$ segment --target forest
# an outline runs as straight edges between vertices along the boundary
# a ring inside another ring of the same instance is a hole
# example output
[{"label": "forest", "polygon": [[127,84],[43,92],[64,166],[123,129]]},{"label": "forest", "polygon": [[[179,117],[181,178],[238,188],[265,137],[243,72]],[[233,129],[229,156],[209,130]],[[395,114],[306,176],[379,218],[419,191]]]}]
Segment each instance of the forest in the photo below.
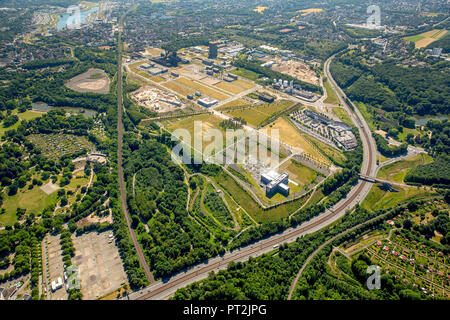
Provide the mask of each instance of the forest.
[{"label": "forest", "polygon": [[448,188],[450,181],[450,156],[450,141],[449,137],[450,133],[450,122],[447,120],[443,121],[435,120],[429,120],[426,125],[426,128],[432,133],[429,135],[418,136],[413,142],[413,143],[422,147],[432,156],[436,159],[434,162],[429,164],[417,166],[408,172],[404,180],[409,183],[416,183],[428,185],[434,185],[438,187]]},{"label": "forest", "polygon": [[[403,208],[398,208],[388,212],[370,212],[359,208],[357,214],[345,215],[339,223],[312,234],[301,237],[291,244],[283,244],[275,251],[256,258],[251,258],[246,262],[229,263],[228,269],[210,273],[207,279],[192,284],[177,291],[172,299],[177,300],[244,300],[248,299],[271,300],[283,300],[287,298],[289,288],[296,274],[309,255],[327,239],[363,222],[386,213],[391,217]],[[381,299],[381,295],[375,295],[360,285],[361,289],[352,289],[352,294],[346,293],[344,289],[336,285],[336,281],[328,278],[327,274],[320,272],[325,268],[321,262],[309,266],[307,270],[311,270],[307,276],[301,278],[295,298],[300,299],[306,299],[338,297],[342,299],[358,298],[369,299]],[[348,235],[348,238],[354,238],[363,230],[384,228],[381,218],[362,227]],[[321,290],[322,296],[307,294],[308,284],[304,284],[303,279],[308,279],[311,294],[317,290],[313,283],[322,284],[325,280],[328,290]],[[389,299],[395,299],[394,293],[385,297]],[[401,284],[394,279],[397,285]]]},{"label": "forest", "polygon": [[418,114],[418,115],[449,114],[450,94],[446,89],[450,84],[444,68],[401,67],[389,59],[370,67],[362,61],[366,56],[359,51],[355,50],[353,52],[342,55],[331,64],[331,72],[338,83],[348,94],[350,99],[369,104],[388,112],[399,111],[409,115]]},{"label": "forest", "polygon": [[389,145],[388,141],[382,136],[376,133],[372,133],[375,140],[377,147],[378,150],[383,156],[388,157],[396,157],[398,156],[407,154],[408,146],[406,143],[396,146]]},{"label": "forest", "polygon": [[[143,141],[139,141],[135,133],[129,132],[124,136],[124,155],[125,159],[124,170],[125,177],[128,187],[128,204],[132,222],[151,268],[156,278],[165,278],[176,272],[224,252],[224,249],[218,240],[212,238],[207,229],[192,219],[186,209],[188,187],[184,182],[184,174],[182,169],[173,163],[166,148],[152,137],[148,136]],[[149,228],[146,232],[145,224]]]}]

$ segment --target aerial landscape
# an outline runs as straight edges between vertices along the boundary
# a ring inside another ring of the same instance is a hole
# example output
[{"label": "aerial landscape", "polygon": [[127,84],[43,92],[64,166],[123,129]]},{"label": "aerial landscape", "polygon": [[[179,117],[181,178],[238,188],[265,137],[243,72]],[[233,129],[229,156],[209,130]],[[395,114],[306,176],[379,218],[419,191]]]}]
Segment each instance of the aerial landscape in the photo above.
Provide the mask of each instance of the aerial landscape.
[{"label": "aerial landscape", "polygon": [[446,0],[363,1],[359,0],[0,0],[0,300],[165,300],[187,308],[182,315],[263,315],[266,311],[259,303],[244,311],[231,304],[226,311],[196,307],[193,301],[251,300],[255,301],[368,300],[450,300],[450,87],[450,3]]}]

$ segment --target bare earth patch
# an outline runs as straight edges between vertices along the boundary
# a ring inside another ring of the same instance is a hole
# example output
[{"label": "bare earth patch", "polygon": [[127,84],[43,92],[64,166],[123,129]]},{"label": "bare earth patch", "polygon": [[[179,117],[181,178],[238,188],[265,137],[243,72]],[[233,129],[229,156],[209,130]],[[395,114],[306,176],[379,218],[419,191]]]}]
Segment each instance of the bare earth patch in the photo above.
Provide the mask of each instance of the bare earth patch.
[{"label": "bare earth patch", "polygon": [[40,188],[42,189],[41,190],[48,195],[49,195],[61,188],[58,185],[54,184],[51,182],[50,182]]},{"label": "bare earth patch", "polygon": [[110,80],[107,75],[103,70],[91,68],[86,72],[79,75],[75,77],[70,80],[65,84],[68,88],[78,92],[90,92],[94,93],[105,94],[109,93],[110,85]]}]

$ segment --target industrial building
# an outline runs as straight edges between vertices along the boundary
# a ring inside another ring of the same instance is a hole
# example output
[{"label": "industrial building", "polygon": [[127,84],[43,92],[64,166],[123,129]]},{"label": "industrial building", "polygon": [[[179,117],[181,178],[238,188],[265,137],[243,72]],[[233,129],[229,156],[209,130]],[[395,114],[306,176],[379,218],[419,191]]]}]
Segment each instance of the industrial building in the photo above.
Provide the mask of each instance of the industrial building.
[{"label": "industrial building", "polygon": [[214,61],[210,59],[204,59],[202,60],[203,64],[204,64],[208,66],[212,66],[214,63]]},{"label": "industrial building", "polygon": [[214,99],[205,98],[197,100],[198,104],[207,108],[211,107],[218,103],[218,100]]},{"label": "industrial building", "polygon": [[274,102],[275,98],[267,94],[263,93],[259,93],[258,96],[259,99],[265,102],[272,103]]},{"label": "industrial building", "polygon": [[288,186],[289,182],[289,176],[286,172],[279,174],[273,171],[269,172],[261,175],[261,183],[266,185],[266,197],[273,197],[277,192],[285,196],[289,196],[290,191],[290,187]]},{"label": "industrial building", "polygon": [[300,87],[299,86],[294,84],[294,81],[291,80],[289,83],[287,80],[278,79],[280,80],[274,79],[273,86],[276,89],[291,95],[295,97],[307,99],[307,100],[312,101],[317,100],[319,97],[314,94],[314,93],[304,90]]},{"label": "industrial building", "polygon": [[314,111],[307,109],[304,112],[307,116],[322,123],[327,126],[333,123],[334,123],[334,121]]},{"label": "industrial building", "polygon": [[154,76],[169,72],[168,71],[168,69],[161,67],[152,67],[147,70],[147,74],[148,73],[153,76]]},{"label": "industrial building", "polygon": [[218,42],[216,41],[214,41],[209,43],[209,59],[216,59],[218,55]]},{"label": "industrial building", "polygon": [[238,79],[238,77],[236,75],[229,73],[225,76],[224,76],[223,80],[228,82],[232,82]]}]

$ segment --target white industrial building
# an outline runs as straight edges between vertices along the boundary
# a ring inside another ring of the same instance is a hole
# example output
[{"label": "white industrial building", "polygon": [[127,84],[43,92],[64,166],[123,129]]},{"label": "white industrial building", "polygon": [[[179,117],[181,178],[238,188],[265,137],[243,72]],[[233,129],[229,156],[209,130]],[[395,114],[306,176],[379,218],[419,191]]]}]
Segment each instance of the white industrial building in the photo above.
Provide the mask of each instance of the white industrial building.
[{"label": "white industrial building", "polygon": [[207,108],[211,107],[218,103],[218,100],[214,99],[206,98],[201,99],[197,100],[198,104]]},{"label": "white industrial building", "polygon": [[289,182],[289,176],[286,172],[279,174],[273,171],[267,173],[261,174],[261,183],[266,184],[266,196],[271,197],[277,193],[279,193],[285,196],[289,196],[290,191],[290,187],[288,186]]}]

